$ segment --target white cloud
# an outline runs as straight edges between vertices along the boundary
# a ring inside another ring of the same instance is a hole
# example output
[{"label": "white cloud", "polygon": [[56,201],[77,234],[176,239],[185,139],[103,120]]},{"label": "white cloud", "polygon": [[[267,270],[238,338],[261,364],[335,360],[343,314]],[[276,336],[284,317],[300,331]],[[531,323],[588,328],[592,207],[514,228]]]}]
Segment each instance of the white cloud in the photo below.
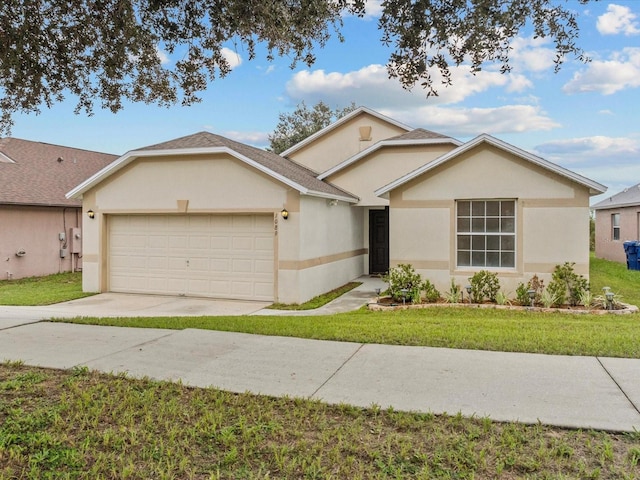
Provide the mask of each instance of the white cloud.
[{"label": "white cloud", "polygon": [[262,148],[269,145],[268,137],[269,133],[252,131],[225,131],[222,135],[233,140],[255,146],[259,148]]},{"label": "white cloud", "polygon": [[632,159],[637,159],[640,154],[640,143],[637,139],[628,137],[590,136],[592,137],[583,137],[547,142],[536,147],[536,150],[547,156],[570,158],[610,158],[614,157],[618,159],[625,157]]},{"label": "white cloud", "polygon": [[367,17],[374,17],[376,18],[381,16],[383,8],[382,5],[382,0],[365,0],[365,11]]},{"label": "white cloud", "polygon": [[[382,0],[364,0],[364,7],[365,7],[363,19],[366,20],[370,20],[379,18],[382,14],[383,11]],[[346,11],[342,13],[345,16],[354,16]]]},{"label": "white cloud", "polygon": [[[594,136],[565,139],[547,142],[535,147],[535,152],[546,159],[570,169],[575,172],[609,187],[608,196],[636,183],[640,177],[640,164],[636,161],[640,154],[640,139],[632,137],[620,137]],[[593,204],[601,198],[596,198],[591,200]]]},{"label": "white cloud", "polygon": [[156,53],[162,65],[165,65],[170,63],[170,59],[167,53],[163,50],[160,47],[156,46]]},{"label": "white cloud", "polygon": [[459,104],[470,97],[496,87],[510,91],[520,91],[530,86],[530,82],[522,74],[501,74],[496,71],[483,70],[474,75],[462,68],[452,68],[452,87],[438,86],[438,97],[427,97],[425,91],[417,87],[410,91],[403,89],[397,80],[388,78],[386,67],[379,65],[370,65],[359,70],[345,73],[320,70],[304,70],[296,73],[287,84],[286,91],[292,103],[298,103],[303,100],[310,105],[322,101],[330,105],[342,106],[354,102],[358,105],[365,105],[391,117],[413,126],[437,130],[452,136],[474,136],[483,132],[493,134],[548,130],[559,127],[534,101],[532,105],[521,104],[484,108],[444,107],[450,105]]},{"label": "white cloud", "polygon": [[606,13],[598,17],[596,26],[598,31],[604,35],[614,35],[622,33],[628,36],[631,35],[639,34],[638,21],[636,21],[637,15],[633,13],[629,7],[613,4],[609,4]]},{"label": "white cloud", "polygon": [[[405,90],[396,79],[390,79],[385,65],[373,64],[354,71],[345,73],[320,70],[305,70],[297,72],[286,85],[286,93],[296,103],[302,100],[312,104],[322,100],[330,104],[348,104],[352,102],[361,105],[372,105],[395,107],[411,107],[417,103],[426,101],[426,92],[418,85],[410,91]],[[502,87],[511,92],[519,92],[531,86],[530,82],[520,74],[502,74],[497,71],[484,70],[472,75],[465,66],[451,68],[453,86],[448,87],[441,83],[440,74],[434,74],[434,83],[439,95],[431,97],[427,101],[432,104],[452,104],[459,103],[471,96],[495,87]]]},{"label": "white cloud", "polygon": [[378,111],[392,118],[396,118],[410,125],[438,131],[453,136],[475,136],[481,133],[488,133],[494,135],[507,133],[551,130],[560,126],[544,113],[538,106],[524,105],[510,105],[492,108],[459,108],[432,106],[425,106],[412,109],[401,109],[383,108]]},{"label": "white cloud", "polygon": [[572,79],[563,86],[563,91],[568,94],[590,92],[598,92],[605,95],[610,95],[618,91],[628,88],[635,88],[640,86],[640,48],[634,47],[628,47],[619,52],[614,53],[609,60],[596,60],[592,62],[583,70],[575,73]]},{"label": "white cloud", "polygon": [[224,47],[220,50],[222,55],[229,64],[229,65],[232,70],[234,69],[242,64],[242,59],[237,52],[226,47]]},{"label": "white cloud", "polygon": [[553,67],[556,54],[555,49],[545,46],[551,43],[551,40],[547,38],[521,37],[517,37],[511,43],[510,62],[514,72],[541,72],[549,69]]}]

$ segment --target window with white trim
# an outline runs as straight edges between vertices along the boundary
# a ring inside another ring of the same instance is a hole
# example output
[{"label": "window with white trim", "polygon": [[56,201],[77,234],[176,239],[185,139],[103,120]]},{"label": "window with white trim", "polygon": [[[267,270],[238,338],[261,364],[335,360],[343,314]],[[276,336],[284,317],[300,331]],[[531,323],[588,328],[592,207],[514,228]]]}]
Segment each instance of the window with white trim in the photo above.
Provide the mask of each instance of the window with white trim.
[{"label": "window with white trim", "polygon": [[457,205],[456,250],[458,267],[470,267],[515,268],[516,224],[516,200],[458,200]]},{"label": "window with white trim", "polygon": [[612,240],[617,241],[621,240],[620,239],[620,215],[619,213],[615,213],[611,215],[612,233]]}]

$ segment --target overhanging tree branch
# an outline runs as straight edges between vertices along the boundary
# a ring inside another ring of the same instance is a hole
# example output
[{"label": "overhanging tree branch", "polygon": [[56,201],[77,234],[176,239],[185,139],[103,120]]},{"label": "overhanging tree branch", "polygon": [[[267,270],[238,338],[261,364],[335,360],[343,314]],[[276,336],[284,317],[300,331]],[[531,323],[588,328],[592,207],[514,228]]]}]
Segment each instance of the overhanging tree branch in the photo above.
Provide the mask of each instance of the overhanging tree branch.
[{"label": "overhanging tree branch", "polygon": [[[257,44],[266,46],[268,60],[282,55],[290,57],[292,67],[301,62],[310,66],[315,62],[315,50],[324,46],[332,34],[340,35],[344,13],[364,14],[364,0],[4,0],[0,5],[0,133],[8,131],[16,112],[36,112],[70,96],[77,99],[76,112],[93,113],[96,104],[114,112],[121,110],[124,101],[154,103],[160,105],[191,104],[199,101],[199,95],[214,79],[226,76],[231,71],[222,49],[229,42],[233,42],[254,58]],[[433,83],[434,73],[439,72],[445,83],[451,83],[450,66],[469,62],[471,70],[479,70],[486,62],[498,62],[504,72],[509,70],[510,42],[528,25],[533,26],[535,36],[551,38],[555,44],[557,66],[571,53],[584,60],[583,52],[575,44],[578,28],[575,16],[565,5],[565,0],[386,0],[379,23],[382,42],[393,47],[388,63],[389,75],[398,79],[407,89],[419,83],[431,93],[438,91]],[[173,64],[163,64],[158,53],[159,47],[171,54],[180,54],[181,58]],[[591,0],[577,0],[584,4]]]}]

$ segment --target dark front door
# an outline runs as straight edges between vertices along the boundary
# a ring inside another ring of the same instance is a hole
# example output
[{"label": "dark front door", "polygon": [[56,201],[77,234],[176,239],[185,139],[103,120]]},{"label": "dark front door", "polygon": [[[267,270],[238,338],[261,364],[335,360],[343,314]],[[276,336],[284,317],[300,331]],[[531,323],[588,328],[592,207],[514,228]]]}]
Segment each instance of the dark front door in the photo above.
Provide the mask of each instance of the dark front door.
[{"label": "dark front door", "polygon": [[369,210],[369,270],[370,274],[378,274],[387,272],[389,268],[389,212],[388,207],[383,210]]}]

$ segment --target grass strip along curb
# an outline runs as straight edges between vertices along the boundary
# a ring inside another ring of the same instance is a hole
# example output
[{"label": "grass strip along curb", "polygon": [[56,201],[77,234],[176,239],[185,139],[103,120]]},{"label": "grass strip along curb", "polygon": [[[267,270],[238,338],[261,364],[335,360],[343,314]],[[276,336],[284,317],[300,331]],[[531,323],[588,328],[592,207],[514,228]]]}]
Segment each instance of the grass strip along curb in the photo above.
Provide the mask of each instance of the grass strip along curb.
[{"label": "grass strip along curb", "polygon": [[228,393],[214,389],[190,388],[180,384],[100,374],[81,368],[65,371],[26,367],[16,363],[0,364],[0,478],[137,479],[158,478],[261,479],[364,479],[375,478],[456,479],[573,478],[611,480],[639,478],[640,472],[640,433],[618,434],[590,431],[575,431],[543,426],[493,422],[486,418],[406,413],[372,407],[365,409],[344,405],[332,406],[316,401]]}]

